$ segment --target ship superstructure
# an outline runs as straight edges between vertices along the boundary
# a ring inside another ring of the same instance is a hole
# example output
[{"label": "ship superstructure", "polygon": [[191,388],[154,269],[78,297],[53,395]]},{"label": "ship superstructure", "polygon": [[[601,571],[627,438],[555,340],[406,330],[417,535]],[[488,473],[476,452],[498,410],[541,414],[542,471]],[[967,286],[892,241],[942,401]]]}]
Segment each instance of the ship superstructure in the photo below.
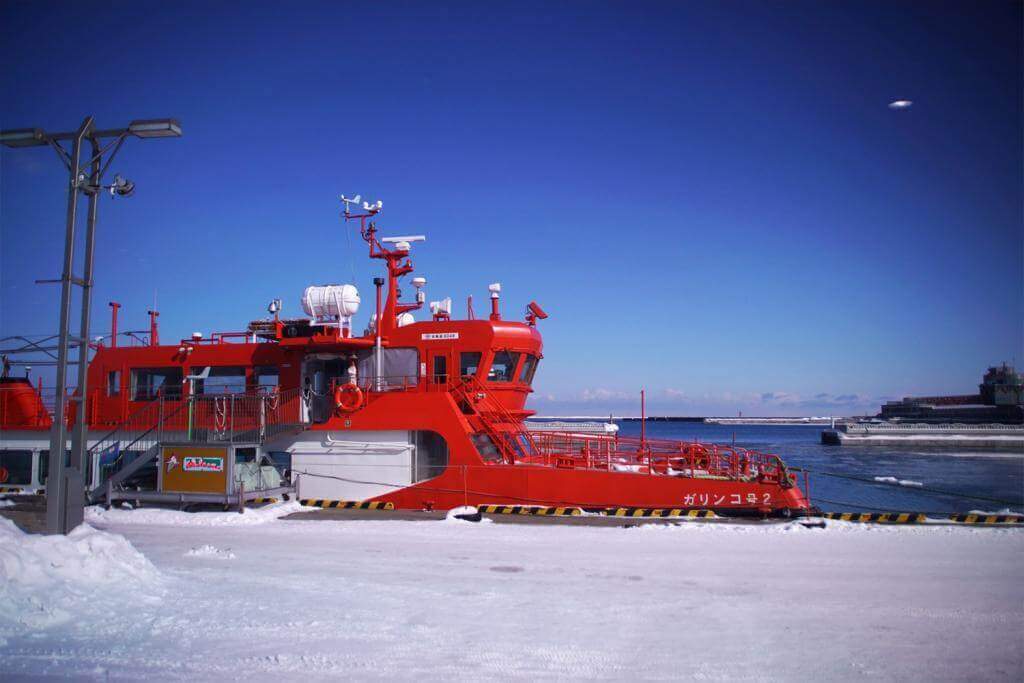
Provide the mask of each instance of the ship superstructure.
[{"label": "ship superstructure", "polygon": [[[346,221],[357,221],[371,258],[384,262],[384,277],[374,279],[374,310],[364,331],[355,331],[353,322],[364,302],[354,284],[309,286],[302,295],[304,318],[282,317],[280,300],[269,305],[270,317],[252,321],[244,331],[194,335],[171,344],[160,344],[155,313],[145,343],[123,344],[116,332],[116,306],[109,341],[93,345],[84,409],[89,438],[86,486],[93,501],[141,495],[139,489],[154,488],[157,500],[202,500],[202,491],[190,490],[186,473],[227,476],[228,494],[291,490],[302,499],[370,502],[410,509],[447,509],[464,505],[570,506],[591,509],[630,507],[713,510],[725,514],[765,516],[803,514],[810,504],[779,457],[736,447],[624,437],[612,432],[529,430],[527,403],[544,350],[538,322],[548,317],[538,303],[531,303],[520,320],[506,320],[501,311],[501,285],[490,285],[490,312],[477,319],[470,302],[464,318],[455,317],[450,298],[427,304],[422,277],[411,278],[414,300],[402,301],[400,282],[414,271],[410,252],[423,235],[380,237],[376,223],[382,205],[343,199]],[[28,379],[5,377],[0,388],[0,467],[1,486],[42,487],[54,397]],[[288,463],[284,477],[275,477],[271,463]],[[69,422],[78,418],[75,401],[69,404]],[[413,318],[427,307],[426,319]]]}]

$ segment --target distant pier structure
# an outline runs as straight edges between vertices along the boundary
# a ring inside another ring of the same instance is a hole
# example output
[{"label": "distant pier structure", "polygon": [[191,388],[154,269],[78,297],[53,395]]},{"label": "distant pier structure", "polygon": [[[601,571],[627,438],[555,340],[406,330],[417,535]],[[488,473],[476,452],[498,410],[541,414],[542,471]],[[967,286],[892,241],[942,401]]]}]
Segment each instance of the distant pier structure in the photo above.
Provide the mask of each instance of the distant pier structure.
[{"label": "distant pier structure", "polygon": [[990,367],[984,375],[977,394],[945,396],[909,397],[885,403],[875,419],[845,422],[822,432],[822,443],[834,445],[906,445],[1008,449],[1024,451],[1024,377],[1004,361],[1000,366]]},{"label": "distant pier structure", "polygon": [[1001,366],[990,367],[984,375],[977,394],[967,395],[920,397],[906,397],[899,401],[890,401],[881,407],[879,417],[884,420],[905,422],[910,421],[929,424],[941,424],[953,422],[976,424],[988,423],[1005,424],[1024,424],[1024,377],[1011,366],[1004,362]]}]

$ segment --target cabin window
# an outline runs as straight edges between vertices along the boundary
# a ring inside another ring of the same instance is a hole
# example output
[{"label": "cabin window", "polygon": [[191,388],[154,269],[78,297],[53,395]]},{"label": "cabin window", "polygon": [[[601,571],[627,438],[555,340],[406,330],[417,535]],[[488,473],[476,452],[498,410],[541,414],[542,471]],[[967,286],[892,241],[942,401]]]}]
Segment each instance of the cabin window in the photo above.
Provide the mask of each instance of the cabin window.
[{"label": "cabin window", "polygon": [[509,382],[513,381],[515,371],[520,355],[519,353],[502,350],[495,353],[488,375],[488,380],[496,382]]},{"label": "cabin window", "polygon": [[276,366],[257,366],[254,371],[254,378],[257,389],[268,392],[271,391],[279,386],[280,369]]},{"label": "cabin window", "polygon": [[415,455],[413,477],[414,482],[424,481],[441,475],[447,467],[449,458],[449,451],[447,442],[438,432],[422,430],[415,432]]},{"label": "cabin window", "polygon": [[518,381],[522,383],[531,384],[535,374],[538,362],[538,357],[528,354],[524,361],[520,372]]},{"label": "cabin window", "polygon": [[292,457],[292,453],[285,451],[272,451],[267,454],[270,461],[273,466],[283,473],[291,469]]},{"label": "cabin window", "polygon": [[257,449],[254,447],[235,448],[235,463],[255,463],[257,459]]},{"label": "cabin window", "polygon": [[[38,483],[41,485],[45,485],[47,480],[49,465],[49,449],[39,451],[38,459],[39,461],[39,472]],[[65,450],[65,468],[70,468],[70,450]]]},{"label": "cabin window", "polygon": [[147,401],[154,400],[162,393],[164,397],[173,400],[180,399],[182,390],[183,376],[182,367],[165,367],[163,368],[136,368],[131,370],[131,397],[133,401]]},{"label": "cabin window", "polygon": [[109,371],[107,375],[107,396],[116,396],[120,395],[121,372],[118,369],[113,371]]},{"label": "cabin window", "polygon": [[0,486],[13,486],[28,485],[32,483],[32,450],[6,450],[0,452]]},{"label": "cabin window", "polygon": [[475,376],[479,368],[482,356],[482,352],[462,352],[460,356],[460,377],[466,377]]},{"label": "cabin window", "polygon": [[[211,367],[208,376],[204,379],[195,379],[194,390],[195,395],[216,394],[237,394],[245,392],[245,367],[237,366],[223,366],[219,367]],[[198,367],[192,370],[197,374]]]},{"label": "cabin window", "polygon": [[497,446],[491,438],[491,437],[484,433],[471,434],[471,438],[478,453],[485,462],[501,462],[503,458]]}]

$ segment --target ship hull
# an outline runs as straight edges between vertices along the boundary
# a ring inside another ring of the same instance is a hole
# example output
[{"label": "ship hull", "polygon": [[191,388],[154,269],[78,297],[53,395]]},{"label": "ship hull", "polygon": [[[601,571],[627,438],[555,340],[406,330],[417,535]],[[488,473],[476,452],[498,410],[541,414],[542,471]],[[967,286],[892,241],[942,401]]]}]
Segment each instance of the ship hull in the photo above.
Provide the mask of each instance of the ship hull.
[{"label": "ship hull", "polygon": [[448,509],[463,505],[502,505],[572,507],[595,510],[622,507],[679,509],[708,509],[724,513],[766,516],[787,516],[804,513],[810,506],[798,486],[694,478],[682,476],[646,475],[641,473],[497,465],[480,467],[454,467],[439,477],[376,498],[404,509]]}]

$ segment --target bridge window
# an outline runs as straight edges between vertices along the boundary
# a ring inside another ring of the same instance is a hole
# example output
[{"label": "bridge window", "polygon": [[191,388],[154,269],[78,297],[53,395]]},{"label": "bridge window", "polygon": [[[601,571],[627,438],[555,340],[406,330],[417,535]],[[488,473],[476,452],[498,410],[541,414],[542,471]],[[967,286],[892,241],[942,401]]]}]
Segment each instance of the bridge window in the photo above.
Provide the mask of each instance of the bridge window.
[{"label": "bridge window", "polygon": [[526,355],[519,376],[519,382],[529,384],[531,384],[535,374],[538,362],[538,357],[531,355]]},{"label": "bridge window", "polygon": [[515,371],[520,355],[519,353],[502,350],[495,353],[488,375],[488,380],[496,382],[509,382],[513,381]]},{"label": "bridge window", "polygon": [[460,377],[464,377],[475,376],[479,368],[482,356],[481,352],[462,352],[460,356]]},{"label": "bridge window", "polygon": [[155,400],[161,392],[165,398],[173,400],[180,399],[182,390],[183,376],[182,367],[165,367],[163,368],[136,368],[131,370],[131,401],[146,401]]},{"label": "bridge window", "polygon": [[[195,380],[194,391],[195,395],[245,393],[245,367],[237,366],[222,366],[220,367],[211,367],[208,378]],[[199,368],[193,368],[194,373]]]}]

